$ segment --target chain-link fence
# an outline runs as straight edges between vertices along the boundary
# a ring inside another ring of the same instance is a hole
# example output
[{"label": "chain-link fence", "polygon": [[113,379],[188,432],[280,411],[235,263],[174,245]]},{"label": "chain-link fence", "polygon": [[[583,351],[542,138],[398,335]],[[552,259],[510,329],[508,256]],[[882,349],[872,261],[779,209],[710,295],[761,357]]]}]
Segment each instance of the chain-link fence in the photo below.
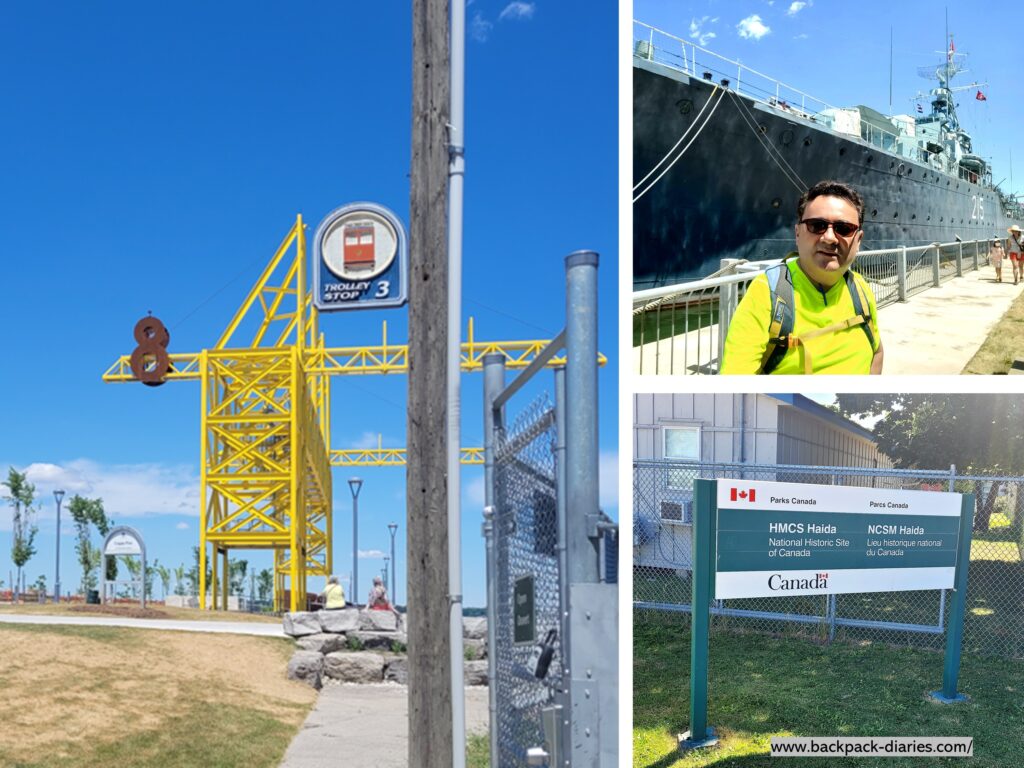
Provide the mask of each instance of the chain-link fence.
[{"label": "chain-link fence", "polygon": [[[537,642],[552,629],[558,630],[561,610],[557,545],[558,527],[554,449],[556,440],[555,411],[544,394],[520,415],[507,432],[497,431],[495,455],[495,506],[494,525],[497,566],[497,646],[495,671],[498,700],[496,724],[501,765],[526,765],[526,748],[545,743],[541,725],[541,708],[554,699],[554,682],[561,679],[560,631],[556,633],[555,653],[546,677],[542,681],[535,676]],[[526,614],[525,610],[516,611],[516,600],[526,600],[532,591],[534,627],[525,627],[515,621]]]},{"label": "chain-link fence", "polygon": [[[954,471],[883,470],[785,465],[716,464],[673,461],[635,461],[634,466],[634,605],[638,622],[659,614],[688,615],[691,597],[693,483],[695,479],[743,479],[916,490],[971,492],[976,494],[963,646],[966,653],[1024,659],[1024,477],[961,475]],[[736,630],[802,636],[821,641],[871,641],[935,649],[942,649],[947,617],[947,590],[916,591],[718,600],[712,606],[712,631]]]}]

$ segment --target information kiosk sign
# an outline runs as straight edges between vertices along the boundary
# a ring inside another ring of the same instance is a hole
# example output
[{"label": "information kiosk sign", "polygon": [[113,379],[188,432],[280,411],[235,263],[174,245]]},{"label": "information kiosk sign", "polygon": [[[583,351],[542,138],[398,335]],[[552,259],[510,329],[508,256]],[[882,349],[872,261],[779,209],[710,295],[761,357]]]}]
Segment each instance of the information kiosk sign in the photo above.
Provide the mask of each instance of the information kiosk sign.
[{"label": "information kiosk sign", "polygon": [[717,555],[714,598],[728,598],[853,593],[953,588],[961,509],[961,494],[740,480],[717,482]]}]

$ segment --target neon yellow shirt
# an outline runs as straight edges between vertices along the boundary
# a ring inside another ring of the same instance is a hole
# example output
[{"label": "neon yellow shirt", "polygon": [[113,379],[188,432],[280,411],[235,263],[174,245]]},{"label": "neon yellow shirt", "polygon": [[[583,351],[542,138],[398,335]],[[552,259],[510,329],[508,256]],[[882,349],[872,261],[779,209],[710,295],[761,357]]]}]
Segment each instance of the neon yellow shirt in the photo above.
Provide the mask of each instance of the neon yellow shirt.
[{"label": "neon yellow shirt", "polygon": [[[757,374],[767,347],[771,309],[771,296],[767,278],[763,273],[754,279],[733,316],[727,335],[720,374]],[[875,299],[866,281],[855,272],[854,279],[867,298],[874,343],[870,344],[863,328],[856,326],[806,340],[806,353],[810,354],[814,373],[837,374],[869,374],[872,359],[880,343]],[[826,292],[820,291],[800,269],[797,260],[787,261],[794,288],[794,332],[797,336],[847,320],[855,315],[854,305],[844,278],[840,280]],[[801,346],[789,350],[772,374],[804,374],[804,350]]]}]

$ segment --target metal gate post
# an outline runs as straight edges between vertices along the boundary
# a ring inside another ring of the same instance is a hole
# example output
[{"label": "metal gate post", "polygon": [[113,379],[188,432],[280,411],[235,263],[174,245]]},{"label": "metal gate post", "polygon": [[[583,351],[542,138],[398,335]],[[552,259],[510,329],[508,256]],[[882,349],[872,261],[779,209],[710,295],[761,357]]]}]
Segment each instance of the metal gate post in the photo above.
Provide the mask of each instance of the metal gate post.
[{"label": "metal gate post", "polygon": [[503,418],[503,409],[495,411],[492,406],[494,399],[504,389],[505,369],[505,355],[496,353],[487,355],[483,358],[484,390],[484,457],[485,501],[483,531],[486,550],[487,630],[489,722],[490,765],[499,767],[497,712],[497,686],[496,682],[497,654],[496,640],[497,626],[497,585],[494,520],[494,455],[495,433]]},{"label": "metal gate post", "polygon": [[933,287],[940,287],[940,272],[939,265],[941,253],[939,244],[933,244],[934,254],[932,265],[933,277]]},{"label": "metal gate post", "polygon": [[956,263],[956,273],[957,277],[961,277],[963,273],[963,242],[958,243],[958,247]]}]

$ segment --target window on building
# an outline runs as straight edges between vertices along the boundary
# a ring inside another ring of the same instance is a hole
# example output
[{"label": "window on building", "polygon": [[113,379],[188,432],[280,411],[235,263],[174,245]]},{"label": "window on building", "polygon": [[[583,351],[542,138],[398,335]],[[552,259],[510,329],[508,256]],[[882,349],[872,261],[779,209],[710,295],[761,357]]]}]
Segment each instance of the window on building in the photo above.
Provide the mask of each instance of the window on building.
[{"label": "window on building", "polygon": [[[700,426],[665,426],[663,430],[663,457],[668,459],[700,461]],[[692,482],[699,474],[697,468],[669,467],[667,473],[667,488],[675,490],[684,490],[692,493]],[[687,516],[683,515],[679,519],[686,520]]]}]

